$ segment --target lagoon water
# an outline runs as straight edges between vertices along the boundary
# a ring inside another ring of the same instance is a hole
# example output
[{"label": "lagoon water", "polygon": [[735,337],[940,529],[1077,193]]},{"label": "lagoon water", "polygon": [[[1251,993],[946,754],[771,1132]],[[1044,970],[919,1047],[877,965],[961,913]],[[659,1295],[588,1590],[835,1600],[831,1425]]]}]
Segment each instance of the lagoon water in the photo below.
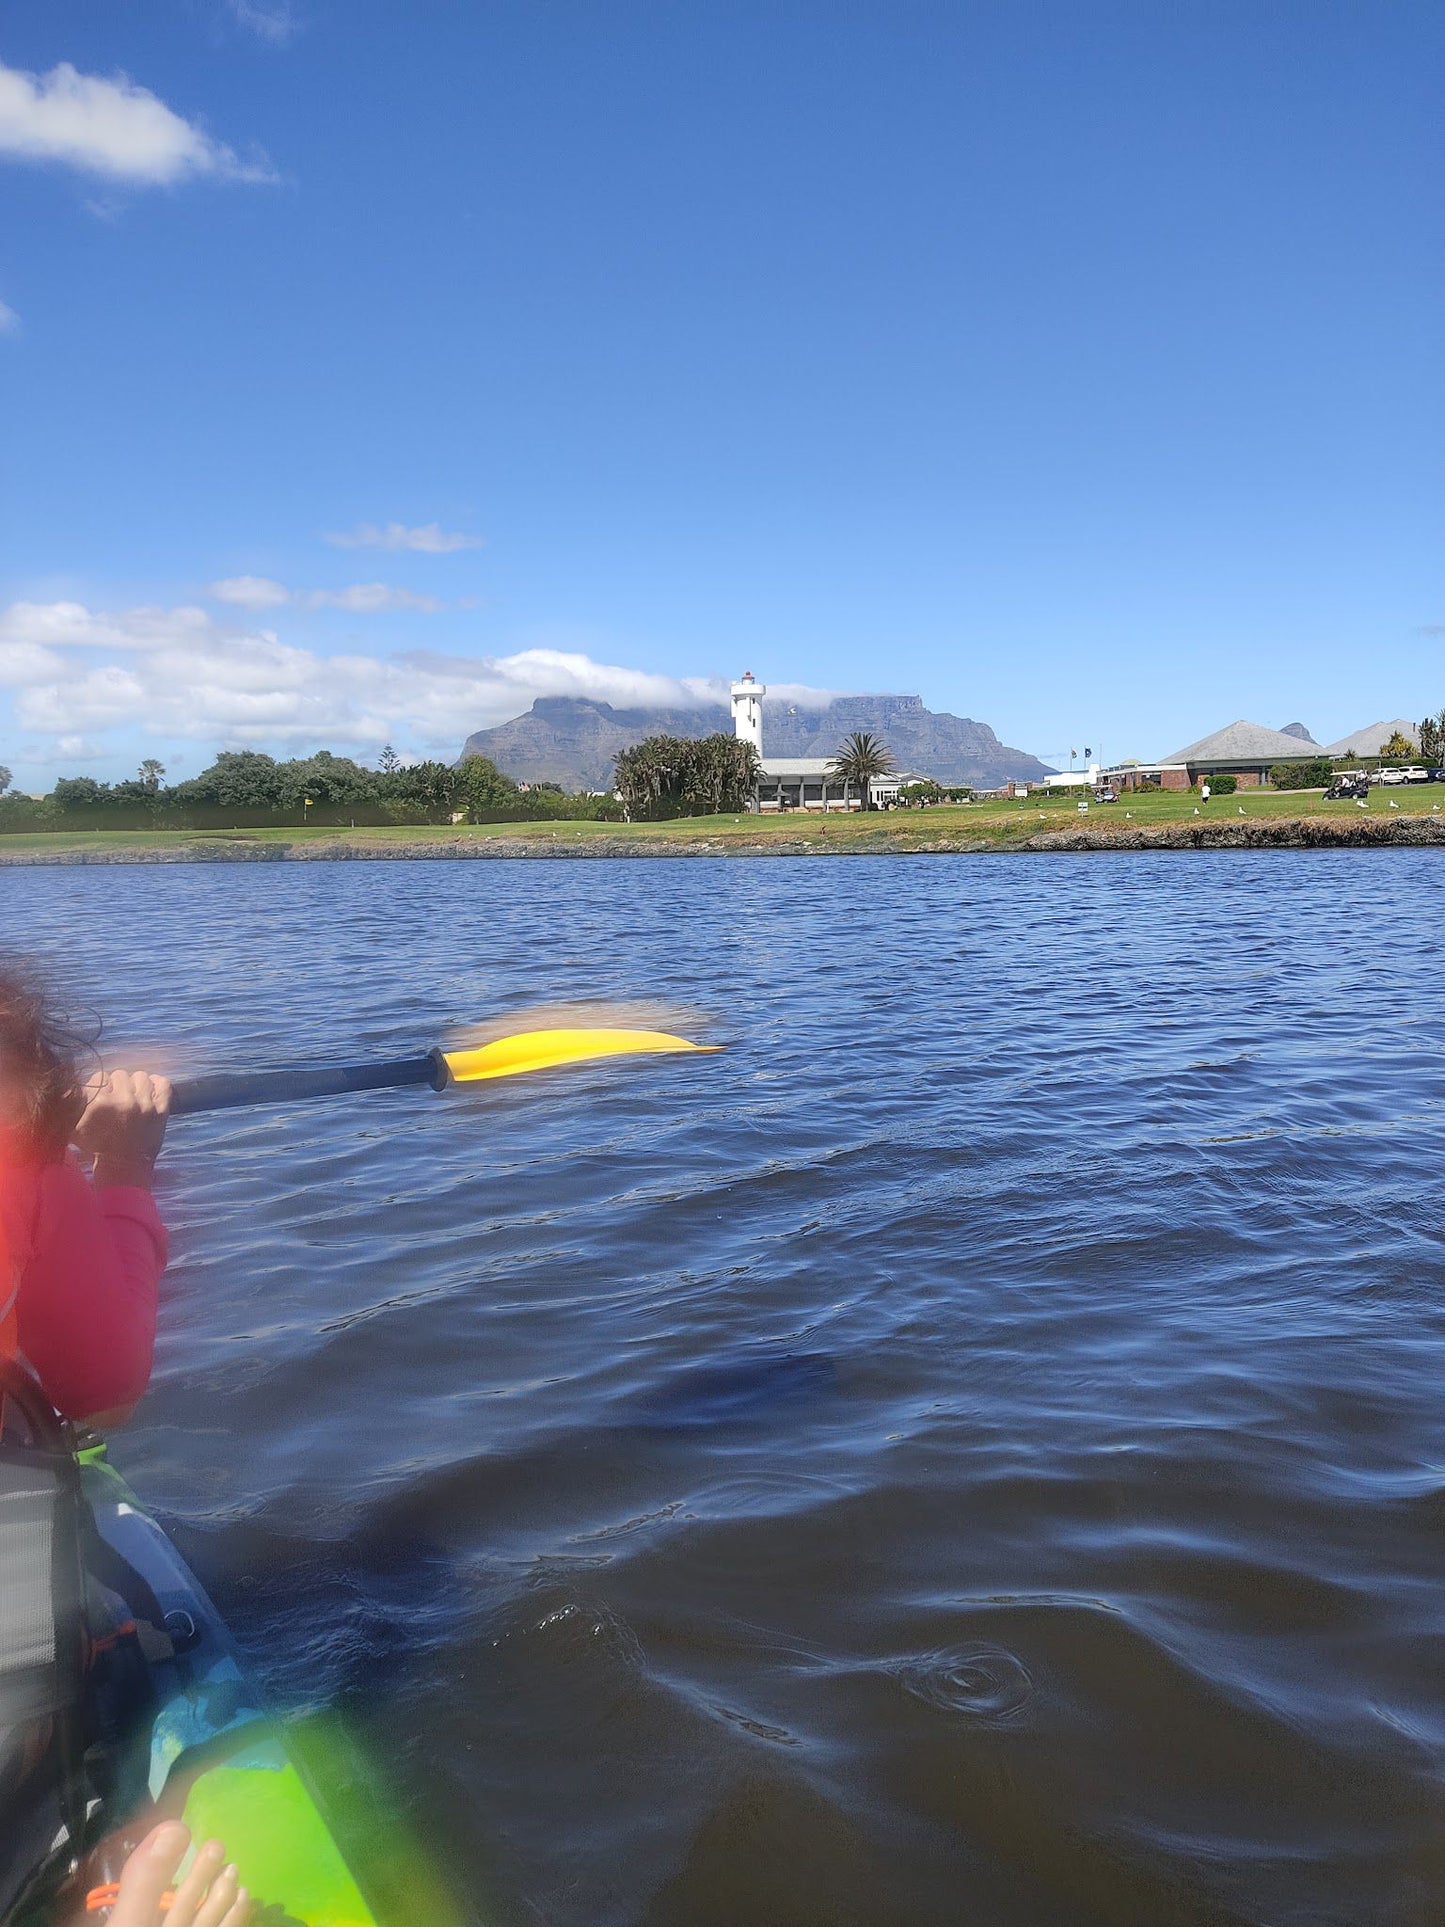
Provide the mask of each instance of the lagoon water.
[{"label": "lagoon water", "polygon": [[166,1154],[165,1205],[176,1238],[154,1388],[118,1456],[192,1558],[282,1704],[337,1703],[357,1725],[482,1919],[573,1927],[1294,1923],[1435,1923],[1445,1916],[1445,981],[1439,951],[1445,868],[1431,851],[844,860],[401,863],[0,872],[7,944],[53,959],[107,1019],[114,1046],[168,1039],[178,1066],[393,1054],[424,1047],[448,1024],[544,998],[661,997],[707,1014],[726,1054],[593,1067],[467,1097],[403,1094],[178,1122]]}]

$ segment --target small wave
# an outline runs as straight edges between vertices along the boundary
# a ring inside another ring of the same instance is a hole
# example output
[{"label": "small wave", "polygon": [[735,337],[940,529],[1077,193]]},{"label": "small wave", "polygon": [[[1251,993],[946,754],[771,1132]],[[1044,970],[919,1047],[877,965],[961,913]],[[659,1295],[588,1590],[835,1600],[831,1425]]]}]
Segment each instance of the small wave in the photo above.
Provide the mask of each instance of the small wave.
[{"label": "small wave", "polygon": [[690,1495],[685,1509],[689,1517],[708,1520],[736,1519],[745,1521],[806,1511],[846,1496],[847,1488],[841,1483],[824,1477],[797,1472],[763,1470],[715,1482]]},{"label": "small wave", "polygon": [[986,1721],[1001,1721],[1015,1716],[1034,1695],[1034,1684],[1028,1669],[1018,1657],[1001,1646],[979,1644],[912,1656],[892,1664],[889,1669],[909,1693],[940,1710]]}]

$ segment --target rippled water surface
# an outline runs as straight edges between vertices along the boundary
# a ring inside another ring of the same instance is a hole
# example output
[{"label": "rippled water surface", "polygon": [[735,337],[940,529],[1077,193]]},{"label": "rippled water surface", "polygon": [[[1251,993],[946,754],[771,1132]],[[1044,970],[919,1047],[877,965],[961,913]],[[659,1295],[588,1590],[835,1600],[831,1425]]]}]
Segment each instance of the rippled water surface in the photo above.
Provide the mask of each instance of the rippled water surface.
[{"label": "rippled water surface", "polygon": [[165,1206],[176,1233],[156,1379],[121,1459],[170,1522],[280,1698],[349,1708],[484,1920],[605,1923],[1435,1923],[1445,1916],[1445,1409],[1441,1202],[1445,1080],[1440,857],[1408,853],[331,865],[3,872],[6,941],[58,959],[125,1040],[169,1039],[179,1065],[394,1053],[427,1046],[447,1024],[544,997],[665,997],[710,1013],[727,1054],[589,1068],[468,1098],[403,1094],[178,1122],[168,1147]]}]

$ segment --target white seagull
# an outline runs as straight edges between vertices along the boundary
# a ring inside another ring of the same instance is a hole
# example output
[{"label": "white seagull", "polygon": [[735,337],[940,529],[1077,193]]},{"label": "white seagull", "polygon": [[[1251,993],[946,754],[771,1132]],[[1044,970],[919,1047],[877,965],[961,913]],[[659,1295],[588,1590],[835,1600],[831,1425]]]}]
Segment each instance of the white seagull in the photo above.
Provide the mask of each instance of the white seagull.
[{"label": "white seagull", "polygon": [[1356,798],[1356,807],[1366,810],[1369,808],[1368,802],[1362,799]]},{"label": "white seagull", "polygon": [[1389,807],[1394,810],[1398,810],[1400,805],[1392,799],[1389,799]]}]

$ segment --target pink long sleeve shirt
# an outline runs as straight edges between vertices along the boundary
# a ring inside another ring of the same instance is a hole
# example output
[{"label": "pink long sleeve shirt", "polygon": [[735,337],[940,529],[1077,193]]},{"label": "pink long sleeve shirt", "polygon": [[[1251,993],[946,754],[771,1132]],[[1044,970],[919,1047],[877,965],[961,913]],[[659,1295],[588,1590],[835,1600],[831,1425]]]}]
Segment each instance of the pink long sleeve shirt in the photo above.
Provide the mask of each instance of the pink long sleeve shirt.
[{"label": "pink long sleeve shirt", "polygon": [[18,1347],[57,1409],[76,1419],[134,1405],[145,1391],[153,1356],[158,1282],[167,1262],[168,1238],[149,1191],[121,1186],[95,1189],[73,1162],[11,1166],[0,1170],[0,1225],[16,1285],[15,1328]]}]

